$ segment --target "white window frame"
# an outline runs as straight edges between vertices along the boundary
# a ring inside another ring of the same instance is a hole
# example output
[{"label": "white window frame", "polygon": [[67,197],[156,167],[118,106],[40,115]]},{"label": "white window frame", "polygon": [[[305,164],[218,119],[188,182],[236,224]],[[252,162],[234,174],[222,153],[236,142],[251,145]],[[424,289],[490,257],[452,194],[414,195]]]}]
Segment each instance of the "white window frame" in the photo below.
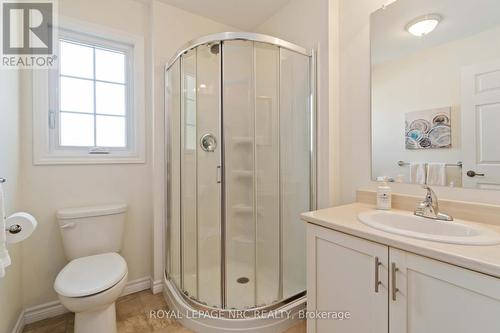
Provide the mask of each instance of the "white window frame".
[{"label": "white window frame", "polygon": [[126,148],[108,148],[70,147],[59,145],[59,112],[58,108],[59,94],[58,88],[59,76],[58,69],[42,70],[33,70],[33,159],[35,165],[60,164],[103,164],[126,163],[145,163],[145,113],[144,90],[144,39],[141,37],[113,30],[109,28],[60,18],[60,25],[58,31],[56,54],[60,38],[78,41],[84,43],[114,50],[118,50],[125,53],[128,61],[126,83],[127,106],[126,115],[127,124]]}]

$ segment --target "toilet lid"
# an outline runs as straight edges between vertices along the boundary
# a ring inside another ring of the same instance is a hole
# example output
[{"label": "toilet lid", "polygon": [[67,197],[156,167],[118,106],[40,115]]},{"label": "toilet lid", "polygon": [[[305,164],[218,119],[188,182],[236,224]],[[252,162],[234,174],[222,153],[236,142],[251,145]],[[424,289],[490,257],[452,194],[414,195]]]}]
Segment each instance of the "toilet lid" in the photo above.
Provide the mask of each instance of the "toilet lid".
[{"label": "toilet lid", "polygon": [[127,265],[124,259],[118,253],[106,253],[102,254],[84,257],[73,260],[66,265],[58,275],[55,282],[54,287],[58,294],[67,297],[83,297],[98,293],[110,288],[117,284],[127,273]]}]

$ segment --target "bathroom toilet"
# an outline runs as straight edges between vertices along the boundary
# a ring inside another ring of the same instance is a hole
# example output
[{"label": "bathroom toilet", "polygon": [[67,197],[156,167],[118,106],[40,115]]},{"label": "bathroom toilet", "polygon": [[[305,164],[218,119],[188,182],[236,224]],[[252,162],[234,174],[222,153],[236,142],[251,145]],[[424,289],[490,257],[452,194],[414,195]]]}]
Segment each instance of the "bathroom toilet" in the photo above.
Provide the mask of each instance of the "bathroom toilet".
[{"label": "bathroom toilet", "polygon": [[75,333],[116,333],[116,320],[115,301],[122,293],[127,281],[128,271],[126,262],[120,254],[125,218],[125,214],[127,207],[124,203],[102,206],[64,209],[57,212],[65,253],[67,258],[70,262],[62,269],[55,280],[54,287],[62,304],[70,311],[75,312]]}]

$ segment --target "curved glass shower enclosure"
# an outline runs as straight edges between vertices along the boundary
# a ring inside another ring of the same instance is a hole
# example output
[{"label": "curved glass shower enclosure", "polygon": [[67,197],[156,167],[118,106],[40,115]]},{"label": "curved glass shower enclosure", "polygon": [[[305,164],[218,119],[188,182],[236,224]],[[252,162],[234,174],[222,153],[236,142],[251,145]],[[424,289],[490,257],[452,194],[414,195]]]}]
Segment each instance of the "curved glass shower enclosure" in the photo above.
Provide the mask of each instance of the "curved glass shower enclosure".
[{"label": "curved glass shower enclosure", "polygon": [[276,305],[303,295],[305,290],[305,226],[298,215],[315,207],[314,186],[314,126],[312,80],[313,57],[309,52],[297,46],[265,35],[242,33],[225,33],[205,37],[188,45],[168,64],[166,72],[166,161],[167,169],[166,204],[166,275],[178,294],[191,303],[199,307],[226,309],[252,309]]}]

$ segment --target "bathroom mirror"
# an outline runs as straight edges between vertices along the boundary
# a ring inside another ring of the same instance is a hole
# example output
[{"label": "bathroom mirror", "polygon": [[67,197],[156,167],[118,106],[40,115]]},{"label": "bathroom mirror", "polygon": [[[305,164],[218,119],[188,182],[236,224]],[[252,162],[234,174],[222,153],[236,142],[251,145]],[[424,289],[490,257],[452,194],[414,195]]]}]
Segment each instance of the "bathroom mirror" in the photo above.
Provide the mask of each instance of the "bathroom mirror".
[{"label": "bathroom mirror", "polygon": [[373,13],[371,17],[372,111],[372,176],[374,180],[440,186],[488,189],[500,189],[500,0],[398,0]]}]

